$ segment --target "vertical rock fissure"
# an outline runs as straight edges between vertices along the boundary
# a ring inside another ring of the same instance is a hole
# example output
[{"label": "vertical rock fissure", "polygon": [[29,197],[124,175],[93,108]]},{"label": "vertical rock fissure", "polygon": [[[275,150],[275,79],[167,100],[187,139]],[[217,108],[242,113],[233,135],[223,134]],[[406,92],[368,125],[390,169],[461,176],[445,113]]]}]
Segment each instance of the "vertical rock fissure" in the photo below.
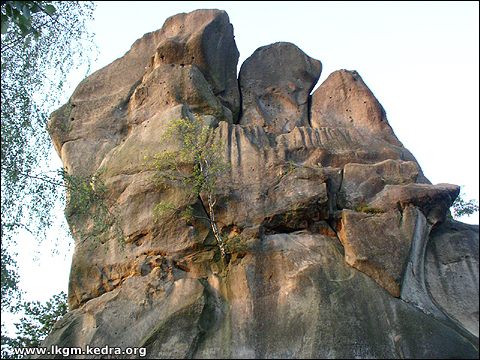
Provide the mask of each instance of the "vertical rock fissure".
[{"label": "vertical rock fissure", "polygon": [[425,260],[427,244],[429,240],[429,235],[431,231],[431,226],[419,210],[416,222],[410,252],[408,264],[403,279],[401,290],[401,299],[419,309],[428,315],[430,315],[443,324],[457,332],[478,350],[477,342],[479,340],[442,309],[433,298],[426,285],[425,276]]},{"label": "vertical rock fissure", "polygon": [[312,103],[312,96],[310,93],[307,98],[307,122],[308,126],[312,127],[311,115]]},{"label": "vertical rock fissure", "polygon": [[237,79],[236,83],[238,88],[239,94],[239,108],[237,117],[234,116],[233,119],[233,124],[240,124],[241,119],[243,115],[243,97],[240,84],[240,80],[238,76],[237,75]]}]

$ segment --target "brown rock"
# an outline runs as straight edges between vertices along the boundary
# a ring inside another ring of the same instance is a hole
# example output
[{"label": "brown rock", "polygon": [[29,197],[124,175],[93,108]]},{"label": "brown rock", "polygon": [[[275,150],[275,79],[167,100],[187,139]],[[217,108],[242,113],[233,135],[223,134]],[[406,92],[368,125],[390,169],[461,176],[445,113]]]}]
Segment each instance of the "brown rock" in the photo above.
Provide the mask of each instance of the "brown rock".
[{"label": "brown rock", "polygon": [[59,321],[43,346],[94,346],[145,347],[149,358],[354,358],[432,358],[451,357],[476,358],[475,345],[470,343],[448,326],[385,292],[369,277],[342,262],[342,250],[337,238],[301,232],[265,236],[258,251],[247,255],[230,266],[225,276],[210,275],[201,280],[185,277],[172,282],[164,279],[159,267],[148,275],[129,278],[117,289],[91,300]]},{"label": "brown rock", "polygon": [[341,222],[338,232],[338,236],[345,249],[345,260],[348,264],[370,276],[381,286],[387,290],[392,296],[399,297],[403,271],[409,255],[410,246],[414,235],[416,219],[416,208],[408,207],[401,213],[397,210],[393,210],[383,213],[361,213],[348,210],[343,210],[341,214]]},{"label": "brown rock", "polygon": [[447,212],[458,195],[460,190],[460,186],[449,184],[440,184],[436,185],[424,184],[409,184],[405,185],[386,185],[384,189],[368,204],[372,207],[385,210],[399,207],[404,208],[409,205],[413,205],[419,208],[426,216],[430,223],[434,224],[444,221]]},{"label": "brown rock", "polygon": [[240,70],[239,79],[242,98],[242,114],[239,124],[244,125],[256,125],[264,127],[266,131],[277,134],[289,132],[298,126],[308,126],[308,103],[309,95],[319,78],[321,71],[321,62],[309,57],[292,43],[279,42],[257,49],[243,64]]},{"label": "brown rock", "polygon": [[312,96],[311,123],[312,127],[320,128],[325,127],[335,128],[339,127],[350,128],[355,128],[367,135],[382,139],[396,146],[402,146],[394,134],[387,120],[385,111],[381,105],[356,71],[340,70],[332,73],[319,87]]},{"label": "brown rock", "polygon": [[410,161],[393,160],[389,159],[375,164],[367,164],[349,163],[344,166],[342,186],[341,190],[342,196],[340,208],[346,207],[352,209],[366,204],[387,185],[402,185],[416,182],[420,171],[417,163]]},{"label": "brown rock", "polygon": [[167,19],[160,33],[161,39],[150,64],[150,69],[155,69],[159,64],[196,65],[212,87],[212,91],[233,114],[233,118],[237,119],[240,109],[240,98],[237,80],[237,66],[239,55],[234,39],[233,28],[225,11],[217,10],[199,10],[188,13],[178,14]]},{"label": "brown rock", "polygon": [[122,57],[91,75],[80,83],[67,103],[51,115],[48,128],[57,152],[61,157],[67,171],[72,174],[91,174],[95,172],[106,154],[113,148],[120,143],[127,133],[127,108],[126,104],[134,88],[143,75],[153,53],[161,38],[159,30],[145,35],[134,43],[129,51]]},{"label": "brown rock", "polygon": [[[462,291],[456,287],[478,283],[478,272],[467,270],[476,263],[468,259],[468,251],[478,251],[478,234],[457,225],[446,228],[439,224],[459,189],[451,185],[430,185],[413,156],[400,144],[386,120],[384,110],[356,72],[335,71],[314,94],[311,125],[308,118],[309,94],[320,74],[321,64],[290,43],[278,43],[258,49],[240,70],[244,112],[239,124],[235,117],[239,107],[238,85],[234,75],[238,56],[227,14],[217,10],[201,10],[171,17],[160,31],[145,35],[123,57],[81,82],[68,104],[53,114],[49,129],[69,175],[88,175],[87,189],[103,188],[85,211],[69,207],[68,220],[76,241],[69,285],[70,312],[56,326],[44,345],[146,347],[147,357],[216,358],[242,357],[247,358],[401,358],[478,357],[475,321],[477,287]],[[177,149],[181,142],[162,138],[169,123],[176,119],[200,120],[214,129],[229,169],[217,179],[215,218],[229,254],[223,259],[209,226],[204,206],[205,194],[194,198],[187,189],[169,184],[158,185],[150,159],[160,151]],[[162,200],[173,202],[180,210],[190,205],[196,217],[188,220],[174,214],[157,217],[153,208]],[[470,299],[457,299],[459,293]]]},{"label": "brown rock", "polygon": [[142,83],[137,86],[129,102],[129,117],[128,122],[130,126],[134,124],[139,124],[169,109],[179,105],[187,105],[189,110],[196,115],[203,116],[210,115],[220,120],[232,121],[231,116],[229,119],[224,116],[232,115],[228,110],[223,107],[221,103],[212,91],[211,87],[197,67],[193,65],[160,64],[153,70],[143,77]]}]

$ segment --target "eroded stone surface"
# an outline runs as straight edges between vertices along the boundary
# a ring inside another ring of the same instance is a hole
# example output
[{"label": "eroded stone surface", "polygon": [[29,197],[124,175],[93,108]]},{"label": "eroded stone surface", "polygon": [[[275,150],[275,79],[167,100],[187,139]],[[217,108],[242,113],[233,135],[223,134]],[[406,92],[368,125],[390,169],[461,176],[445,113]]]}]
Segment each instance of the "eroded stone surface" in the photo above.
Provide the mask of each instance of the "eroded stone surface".
[{"label": "eroded stone surface", "polygon": [[417,210],[411,206],[401,212],[395,209],[384,213],[361,213],[348,210],[342,210],[340,230],[338,236],[345,249],[345,262],[370,276],[393,296],[399,297],[402,277],[409,253],[415,229]]},{"label": "eroded stone surface", "polygon": [[312,97],[312,127],[331,127],[357,128],[369,135],[380,138],[395,145],[401,145],[388,123],[385,111],[358,73],[355,71],[339,70],[332,73],[321,85],[314,93]]},{"label": "eroded stone surface", "polygon": [[373,197],[381,191],[387,185],[402,185],[416,182],[419,175],[419,167],[417,163],[411,161],[391,160],[390,159],[374,164],[368,164],[350,163],[345,165],[343,175],[342,187],[341,191],[344,196],[340,201],[342,202],[340,206],[354,209],[359,206],[364,206],[371,201]]},{"label": "eroded stone surface", "polygon": [[432,231],[426,254],[426,279],[428,288],[434,299],[448,315],[461,323],[471,333],[478,337],[479,329],[479,299],[478,294],[479,244],[478,240],[479,234],[478,225],[468,225],[449,220]]},{"label": "eroded stone surface", "polygon": [[[248,357],[253,358],[308,357],[478,357],[478,287],[465,287],[478,281],[478,229],[445,220],[449,207],[458,194],[458,186],[446,184],[431,185],[411,153],[399,142],[388,123],[383,109],[356,71],[335,71],[308,99],[322,68],[320,62],[309,57],[291,43],[277,43],[260,48],[243,64],[238,84],[235,74],[238,55],[227,13],[217,10],[200,10],[170,17],[161,30],[145,35],[121,58],[81,82],[69,102],[53,114],[48,129],[69,175],[94,176],[105,188],[104,201],[108,212],[101,232],[93,232],[97,204],[84,213],[69,212],[68,219],[76,242],[69,284],[69,312],[45,342],[62,346],[146,346],[149,357]],[[159,185],[148,160],[165,149],[174,150],[181,144],[161,138],[171,120],[182,118],[210,125],[221,144],[229,170],[218,179],[216,214],[217,224],[229,250],[228,258],[223,260],[205,218],[204,197],[192,198],[185,189]],[[191,206],[197,218],[186,220],[174,215],[158,219],[153,209],[162,200],[174,202],[180,208]],[[242,116],[238,119],[240,102],[239,85],[243,97]]]},{"label": "eroded stone surface", "polygon": [[160,33],[161,38],[149,67],[154,69],[160,64],[176,64],[180,66],[192,64],[198,67],[212,87],[212,91],[226,107],[230,109],[235,119],[239,116],[240,98],[236,75],[237,64],[239,55],[234,39],[233,28],[225,11],[215,10],[200,10],[189,13],[178,14],[167,19]]},{"label": "eroded stone surface", "polygon": [[378,193],[374,199],[370,203],[371,207],[379,208],[384,210],[393,208],[404,207],[412,204],[420,208],[430,222],[433,224],[444,221],[446,213],[459,193],[460,187],[456,185],[448,184],[428,185],[430,184],[409,184],[407,185],[386,185],[382,192]]},{"label": "eroded stone surface", "polygon": [[85,306],[70,313],[60,323],[44,345],[83,346],[86,342],[93,346],[145,346],[150,357],[167,358],[344,358],[476,357],[476,349],[452,329],[400,300],[392,297],[368,277],[342,262],[342,250],[337,238],[304,232],[265,236],[258,250],[232,262],[222,276],[212,275],[201,281],[186,277],[172,283],[161,279],[160,270],[142,278],[131,278],[120,288],[88,302]]},{"label": "eroded stone surface", "polygon": [[263,127],[270,132],[278,134],[290,132],[296,127],[309,125],[308,114],[308,106],[309,96],[321,73],[321,62],[311,58],[301,51],[298,47],[291,43],[279,42],[259,48],[243,63],[239,75],[239,80],[242,97],[242,115],[240,121],[240,125],[255,125]]}]

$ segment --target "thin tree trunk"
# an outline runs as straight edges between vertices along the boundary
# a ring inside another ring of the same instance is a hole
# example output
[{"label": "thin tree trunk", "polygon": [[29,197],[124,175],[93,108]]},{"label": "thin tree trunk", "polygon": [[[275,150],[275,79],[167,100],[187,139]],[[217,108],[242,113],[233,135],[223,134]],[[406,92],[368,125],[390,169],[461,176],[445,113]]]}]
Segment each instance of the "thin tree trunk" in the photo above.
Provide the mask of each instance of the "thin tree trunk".
[{"label": "thin tree trunk", "polygon": [[219,231],[215,220],[215,216],[214,212],[213,207],[215,203],[212,199],[212,195],[208,194],[207,198],[209,209],[210,222],[213,233],[216,239],[221,252],[222,257],[224,258],[226,257],[226,253],[224,245],[223,240]]},{"label": "thin tree trunk", "polygon": [[[220,249],[221,253],[223,259],[226,259],[226,252],[223,240],[217,226],[215,219],[214,206],[216,202],[213,198],[209,188],[207,191],[208,214],[210,225],[214,236]],[[202,161],[200,161],[200,171],[204,176],[206,180],[204,181],[208,181],[208,162],[205,158],[205,165],[204,167]]]}]

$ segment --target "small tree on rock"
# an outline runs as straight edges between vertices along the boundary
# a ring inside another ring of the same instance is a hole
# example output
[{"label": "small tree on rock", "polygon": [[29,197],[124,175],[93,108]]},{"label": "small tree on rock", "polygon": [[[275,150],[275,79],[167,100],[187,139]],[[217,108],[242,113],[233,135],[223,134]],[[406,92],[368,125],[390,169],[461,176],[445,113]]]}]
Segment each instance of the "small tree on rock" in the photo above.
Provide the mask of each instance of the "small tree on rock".
[{"label": "small tree on rock", "polygon": [[155,214],[160,217],[174,213],[186,218],[201,218],[207,220],[220,250],[222,258],[226,257],[225,243],[219,230],[215,215],[217,179],[229,169],[221,154],[222,148],[220,141],[216,140],[214,136],[214,129],[197,119],[193,120],[182,118],[170,122],[162,139],[163,141],[178,140],[182,146],[177,150],[166,150],[154,156],[153,165],[157,172],[157,177],[161,184],[171,184],[175,186],[180,186],[187,190],[192,196],[197,198],[205,211],[207,217],[194,215],[191,207],[181,210],[175,204],[165,201],[158,203],[154,210]]}]

